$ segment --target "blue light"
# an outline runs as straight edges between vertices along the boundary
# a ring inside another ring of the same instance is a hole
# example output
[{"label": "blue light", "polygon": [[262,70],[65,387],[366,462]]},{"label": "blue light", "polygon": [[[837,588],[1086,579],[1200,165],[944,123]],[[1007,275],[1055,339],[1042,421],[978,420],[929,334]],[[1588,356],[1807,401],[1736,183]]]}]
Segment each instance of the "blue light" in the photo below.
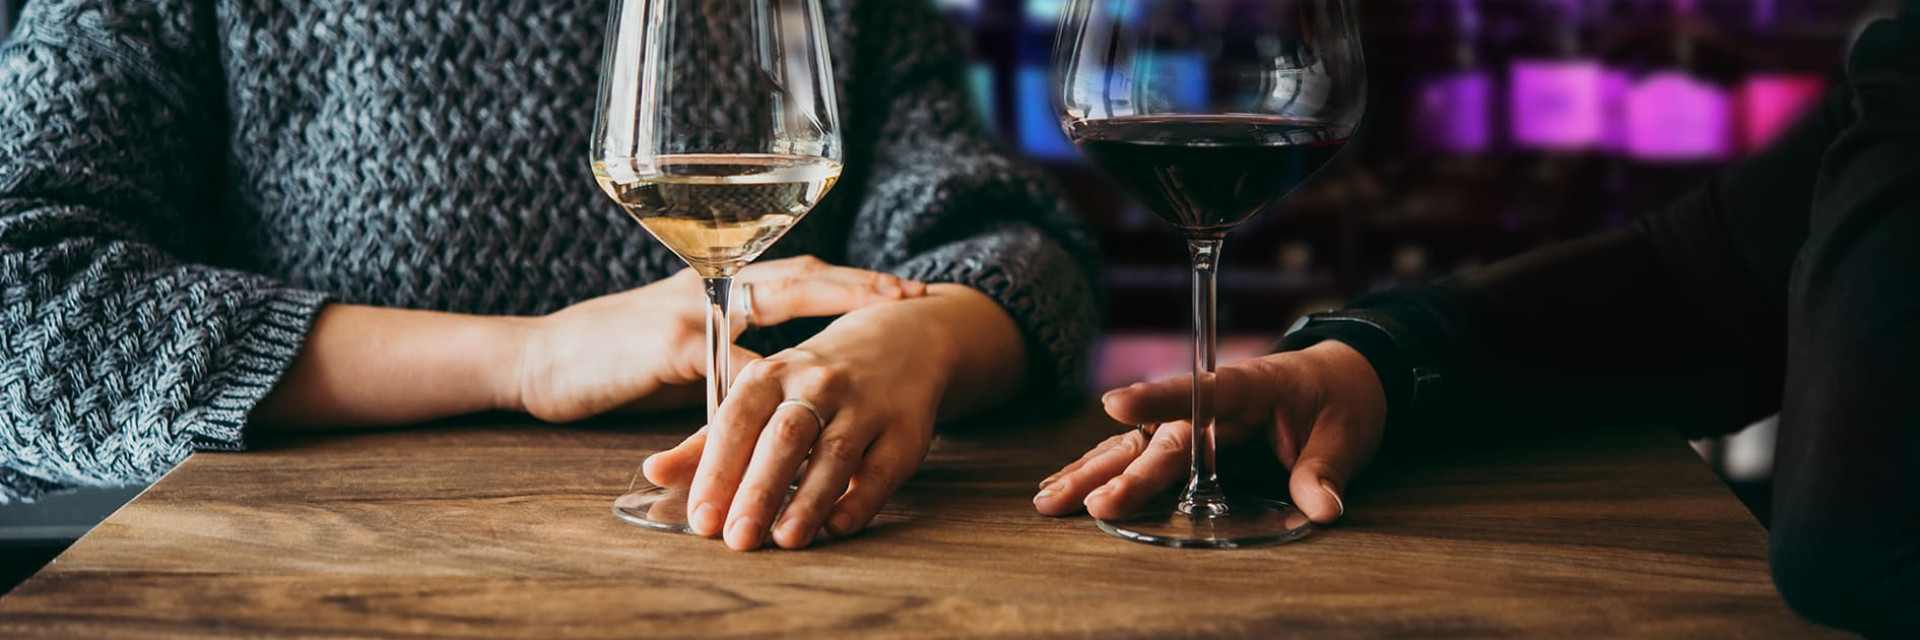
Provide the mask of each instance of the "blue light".
[{"label": "blue light", "polygon": [[1055,160],[1075,160],[1079,158],[1077,151],[1066,137],[1050,100],[1050,81],[1048,69],[1043,66],[1023,66],[1017,75],[1018,100],[1017,123],[1020,148],[1033,158]]}]

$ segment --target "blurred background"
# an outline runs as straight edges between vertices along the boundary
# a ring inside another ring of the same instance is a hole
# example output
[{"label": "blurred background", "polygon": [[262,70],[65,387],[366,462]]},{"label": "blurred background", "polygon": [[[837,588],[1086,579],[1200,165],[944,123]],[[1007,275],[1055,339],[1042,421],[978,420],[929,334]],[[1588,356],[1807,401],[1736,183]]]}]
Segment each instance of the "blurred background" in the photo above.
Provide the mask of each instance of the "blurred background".
[{"label": "blurred background", "polygon": [[[1359,0],[1370,65],[1371,107],[1360,134],[1336,163],[1279,207],[1236,233],[1227,245],[1220,303],[1225,360],[1263,353],[1298,314],[1329,308],[1364,292],[1463,273],[1542,244],[1621,224],[1691,188],[1720,167],[1764,145],[1826,88],[1849,41],[1871,15],[1891,13],[1893,2],[1874,0]],[[1103,241],[1110,283],[1109,337],[1097,355],[1095,389],[1179,373],[1185,361],[1189,286],[1184,245],[1170,227],[1133,205],[1078,156],[1062,134],[1047,91],[1051,41],[1065,0],[899,0],[935,3],[964,30],[971,50],[969,77],[985,121],[1013,149],[1053,174],[1071,194]],[[134,494],[130,491],[90,491],[37,505],[0,507],[0,552],[0,590],[11,584],[9,572],[30,571]],[[1764,424],[1734,439],[1695,444],[1763,519],[1772,451],[1770,428]],[[0,40],[8,31],[22,0],[0,0]],[[1204,64],[1207,42],[1194,42],[1191,57],[1171,64]]]},{"label": "blurred background", "polygon": [[[1223,361],[1263,354],[1293,319],[1368,292],[1455,275],[1551,242],[1619,226],[1697,186],[1721,167],[1763,147],[1818,99],[1836,73],[1851,40],[1872,16],[1892,14],[1896,3],[1871,0],[1358,0],[1369,62],[1370,100],[1365,124],[1346,152],[1301,191],[1229,237],[1219,299]],[[1066,187],[1102,240],[1111,295],[1107,337],[1096,359],[1094,389],[1104,389],[1184,371],[1190,287],[1184,242],[1174,229],[1135,205],[1076,153],[1061,131],[1047,89],[1051,48],[1064,0],[934,0],[964,31],[971,47],[970,80],[983,117],[1008,146],[1050,172]],[[1767,521],[1774,424],[1768,420],[1732,438],[1694,443],[1762,521]],[[1195,41],[1190,57],[1170,64],[1205,65],[1208,42]]]},{"label": "blurred background", "polygon": [[[1760,148],[1822,93],[1848,42],[1876,4],[1866,0],[1361,0],[1372,94],[1364,128],[1335,164],[1281,205],[1234,234],[1227,246],[1220,307],[1223,332],[1271,338],[1301,312],[1329,308],[1358,293],[1461,273],[1546,243],[1617,225],[1690,189],[1723,165]],[[1048,61],[1062,0],[935,0],[967,32],[972,48],[971,79],[982,113],[1008,145],[1048,170],[1067,187],[1103,240],[1113,295],[1109,329],[1119,334],[1179,334],[1187,324],[1186,252],[1177,232],[1134,205],[1080,158],[1062,134],[1047,91]],[[1189,64],[1204,65],[1207,42],[1194,42]],[[1104,375],[1132,374],[1115,361]]]}]

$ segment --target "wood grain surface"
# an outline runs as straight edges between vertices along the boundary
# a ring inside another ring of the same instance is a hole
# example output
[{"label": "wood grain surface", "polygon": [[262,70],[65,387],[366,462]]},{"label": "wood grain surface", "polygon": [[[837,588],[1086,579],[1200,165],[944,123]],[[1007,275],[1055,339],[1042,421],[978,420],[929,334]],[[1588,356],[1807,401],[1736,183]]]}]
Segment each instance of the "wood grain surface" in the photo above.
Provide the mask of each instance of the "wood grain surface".
[{"label": "wood grain surface", "polygon": [[0,638],[1101,638],[1800,638],[1836,636],[1792,615],[1769,583],[1763,530],[1678,438],[1661,428],[1626,428],[1516,441],[1493,448],[1454,447],[1396,454],[1382,460],[1348,496],[1349,519],[1295,544],[1251,550],[1169,550],[1109,538],[1086,519],[1037,516],[1029,503],[1037,480],[1119,426],[1090,411],[1053,424],[988,421],[947,430],[922,471],[868,533],[803,551],[729,552],[717,541],[651,532],[616,521],[608,510],[646,452],[671,445],[691,429],[684,421],[564,428],[500,422],[271,442],[248,454],[197,454],[0,603]]}]

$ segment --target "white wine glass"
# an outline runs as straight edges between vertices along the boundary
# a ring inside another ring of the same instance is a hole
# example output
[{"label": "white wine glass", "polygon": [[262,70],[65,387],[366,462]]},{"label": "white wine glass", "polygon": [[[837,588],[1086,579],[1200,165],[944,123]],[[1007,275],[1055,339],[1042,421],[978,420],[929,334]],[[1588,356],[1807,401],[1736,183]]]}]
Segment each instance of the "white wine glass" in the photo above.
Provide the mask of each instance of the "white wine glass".
[{"label": "white wine glass", "polygon": [[[830,191],[840,176],[843,152],[827,36],[818,0],[611,0],[591,152],[593,172],[600,188],[652,235],[703,276],[707,300],[707,416],[711,422],[727,392],[731,338],[729,304],[733,276],[779,240]],[[627,522],[661,530],[689,533],[683,491],[654,486],[637,477],[634,490],[614,501],[614,514]]]},{"label": "white wine glass", "polygon": [[1353,134],[1364,110],[1367,80],[1352,0],[1073,0],[1064,13],[1055,52],[1053,81],[1065,131],[1082,153],[1148,209],[1184,233],[1193,267],[1193,359],[1191,463],[1187,485],[1127,520],[1099,522],[1104,531],[1126,539],[1167,546],[1225,548],[1284,542],[1306,535],[1312,523],[1285,501],[1243,494],[1229,495],[1221,487],[1215,456],[1216,279],[1225,238],[1236,226],[1280,201],[1334,157]]}]

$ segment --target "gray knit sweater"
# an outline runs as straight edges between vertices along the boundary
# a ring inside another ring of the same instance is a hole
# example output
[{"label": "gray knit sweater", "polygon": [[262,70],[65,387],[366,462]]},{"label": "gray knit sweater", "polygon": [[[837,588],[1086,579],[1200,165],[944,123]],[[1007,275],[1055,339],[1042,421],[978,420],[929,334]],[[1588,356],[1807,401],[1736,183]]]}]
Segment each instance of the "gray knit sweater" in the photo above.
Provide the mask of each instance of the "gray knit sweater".
[{"label": "gray knit sweater", "polygon": [[[485,314],[539,314],[665,277],[684,266],[594,189],[586,157],[607,2],[352,0],[33,0],[0,56],[0,504],[65,486],[133,483],[153,479],[196,449],[241,449],[248,415],[292,363],[319,307],[331,301]],[[982,289],[1010,311],[1058,389],[1078,381],[1094,323],[1093,256],[1085,235],[1050,187],[999,153],[977,124],[962,87],[956,40],[923,0],[825,0],[849,152],[841,186],[768,256],[813,254],[834,262]],[[757,336],[764,349],[805,336]]]}]

